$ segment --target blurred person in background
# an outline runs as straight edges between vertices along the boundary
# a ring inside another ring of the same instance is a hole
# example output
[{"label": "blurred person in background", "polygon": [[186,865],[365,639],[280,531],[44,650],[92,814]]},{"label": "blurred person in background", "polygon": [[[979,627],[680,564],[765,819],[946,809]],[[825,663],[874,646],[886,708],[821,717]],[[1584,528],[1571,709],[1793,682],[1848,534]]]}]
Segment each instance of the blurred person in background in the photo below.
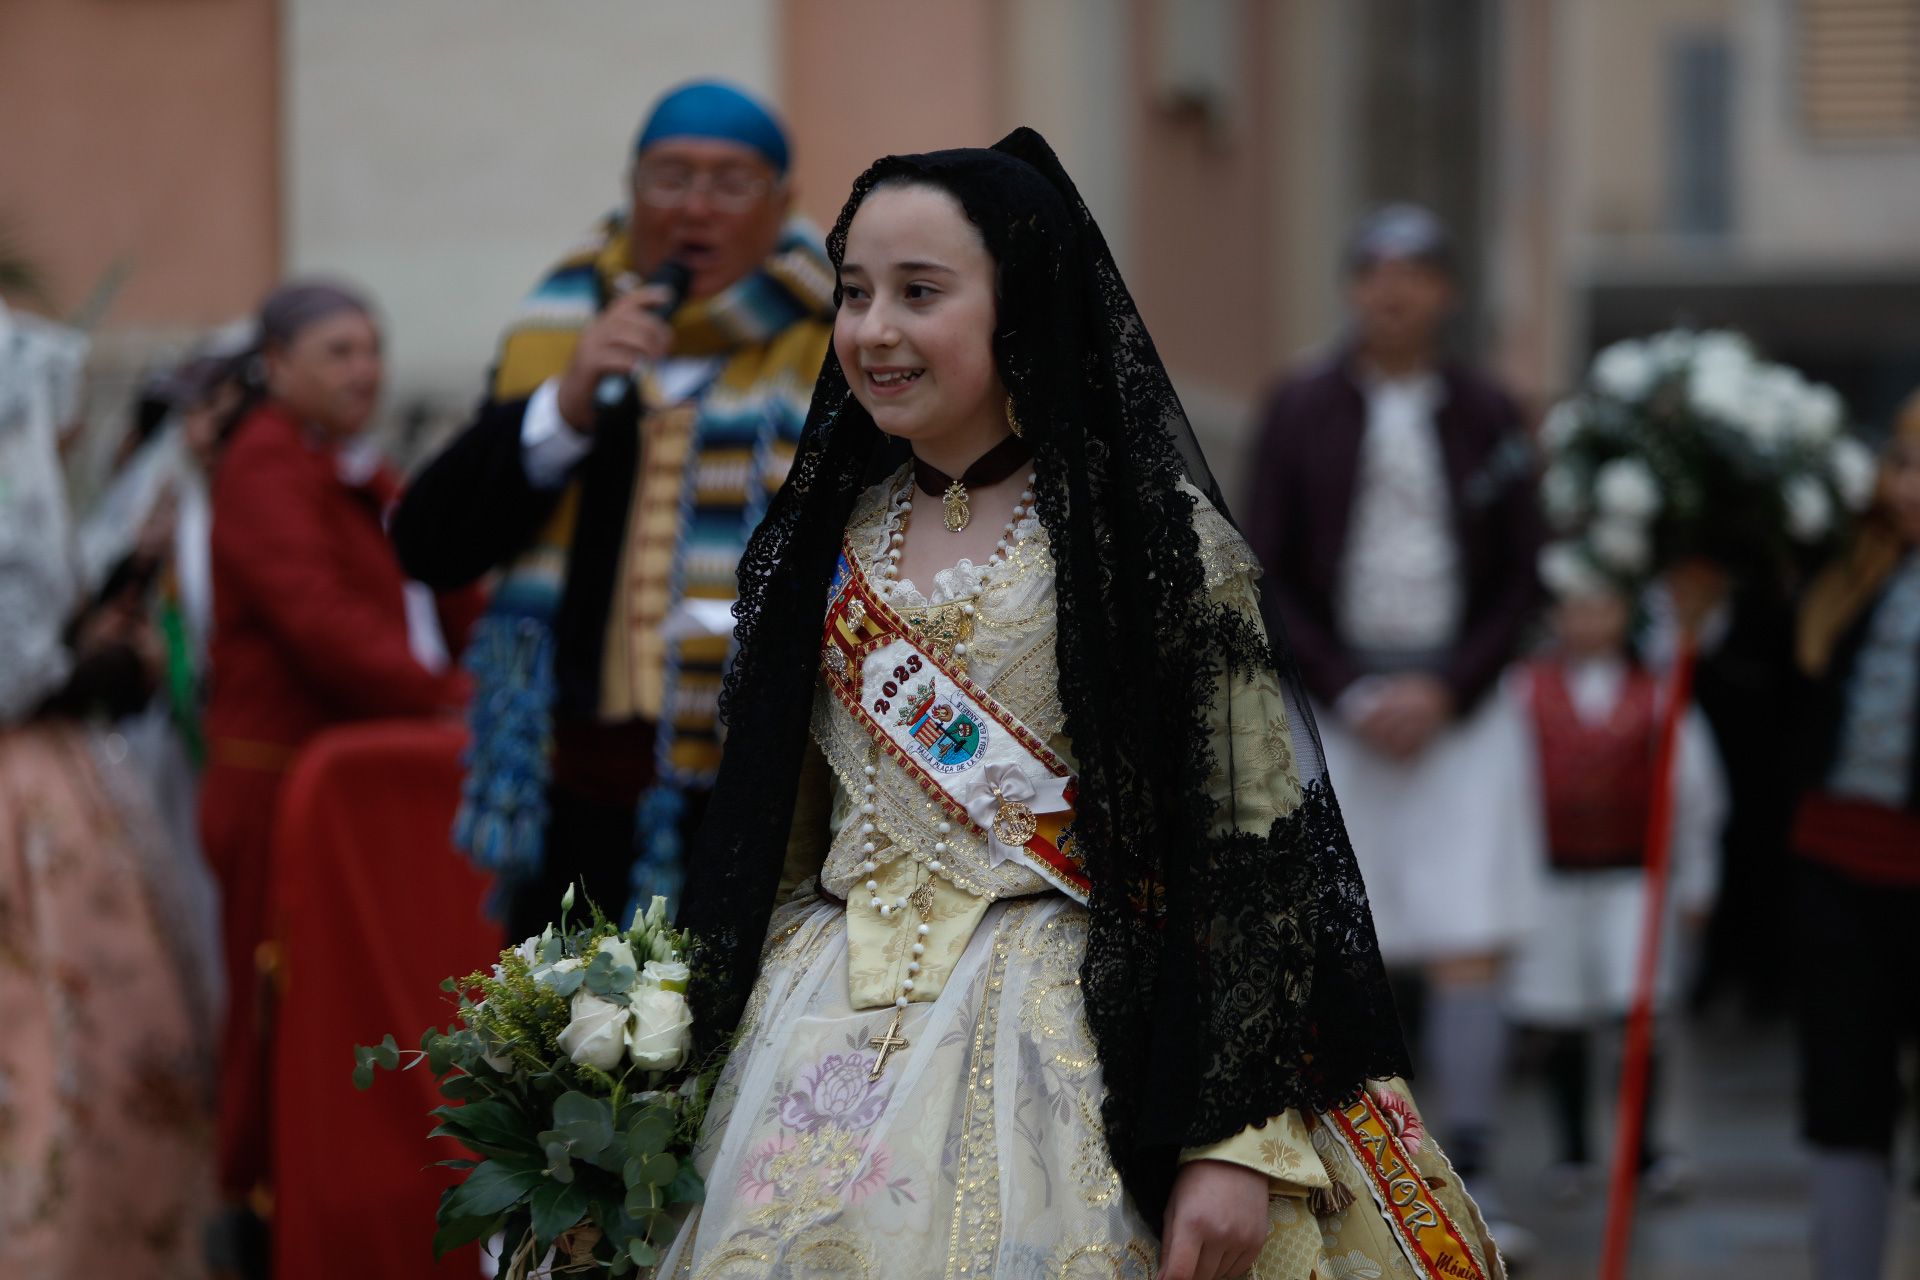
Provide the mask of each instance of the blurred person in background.
[{"label": "blurred person in background", "polygon": [[201,1275],[199,1230],[213,1197],[206,1056],[196,1036],[191,982],[168,944],[163,878],[179,868],[146,786],[113,723],[143,707],[153,690],[161,655],[140,595],[119,574],[91,598],[86,588],[59,458],[58,428],[75,420],[85,339],[0,307],[0,1028],[0,1275],[45,1277]]},{"label": "blurred person in background", "polygon": [[358,720],[451,713],[463,704],[469,685],[451,661],[481,602],[469,592],[443,599],[407,580],[385,535],[385,520],[399,493],[399,481],[363,438],[378,402],[383,372],[381,336],[368,303],[354,292],[326,283],[292,283],[275,290],[262,304],[247,396],[217,467],[212,490],[212,594],[211,685],[204,719],[207,749],[200,808],[203,849],[220,884],[228,1008],[221,1050],[220,1185],[232,1209],[215,1241],[221,1267],[258,1273],[265,1250],[258,1222],[269,1214],[264,1001],[262,945],[269,941],[270,839],[281,782],[303,743],[327,726]]},{"label": "blurred person in background", "polygon": [[1818,1280],[1879,1280],[1888,1232],[1893,1140],[1903,1093],[1900,1078],[1903,1054],[1920,1033],[1920,992],[1909,972],[1911,926],[1920,910],[1920,394],[1904,405],[1883,460],[1876,504],[1864,518],[1848,551],[1816,576],[1802,603],[1796,640],[1798,664],[1810,687],[1799,737],[1806,751],[1808,787],[1792,834],[1800,859],[1796,889],[1802,1132],[1813,1147],[1813,1243]]},{"label": "blurred person in background", "polygon": [[150,621],[162,655],[156,696],[118,725],[141,772],[151,781],[154,800],[178,866],[164,880],[170,891],[164,915],[178,924],[169,937],[193,977],[197,1019],[209,1059],[217,1038],[222,991],[217,893],[200,848],[198,828],[199,773],[206,759],[202,722],[211,624],[211,474],[220,441],[242,399],[245,354],[253,341],[250,321],[216,333],[188,356],[149,375],[140,386],[116,474],[78,532],[83,563]]},{"label": "blurred person in background", "polygon": [[1247,535],[1267,571],[1265,599],[1289,639],[1318,707],[1325,750],[1369,893],[1382,952],[1419,1005],[1409,1030],[1423,1073],[1427,1106],[1461,1174],[1471,1182],[1485,1167],[1507,1040],[1500,985],[1502,959],[1533,919],[1541,858],[1540,818],[1529,787],[1523,723],[1508,703],[1489,695],[1516,651],[1537,599],[1535,560],[1540,539],[1530,451],[1516,405],[1499,386],[1443,354],[1443,329],[1457,302],[1448,234],[1432,212],[1395,204],[1364,218],[1350,238],[1346,260],[1352,334],[1329,358],[1286,379],[1271,395],[1261,424]]},{"label": "blurred person in background", "polygon": [[[415,479],[394,521],[394,540],[410,573],[444,589],[504,571],[467,659],[476,680],[469,773],[455,840],[502,880],[509,937],[538,933],[569,883],[616,915],[634,894],[678,894],[683,837],[696,826],[719,759],[716,705],[733,627],[736,562],[790,464],[830,333],[833,281],[818,231],[791,215],[788,138],[771,111],[736,88],[706,81],[668,92],[640,128],[627,178],[629,202],[543,279],[507,330],[478,419]],[[635,284],[675,261],[691,274],[678,307],[668,287]],[[596,387],[639,375],[637,389],[612,406],[596,404]]]},{"label": "blurred person in background", "polygon": [[[1637,652],[1632,636],[1635,606],[1627,588],[1587,567],[1563,563],[1548,578],[1555,595],[1550,650],[1510,673],[1502,687],[1529,723],[1547,824],[1546,869],[1539,926],[1519,945],[1510,973],[1512,1013],[1544,1043],[1542,1057],[1557,1149],[1552,1188],[1558,1199],[1588,1201],[1600,1188],[1588,1131],[1594,1040],[1622,1027],[1632,1002],[1647,891],[1646,850],[1665,683]],[[1672,1006],[1682,965],[1681,932],[1699,937],[1717,889],[1719,838],[1726,811],[1726,783],[1709,729],[1697,708],[1684,717],[1674,768],[1668,906],[1654,1005],[1656,1017]],[[1644,1186],[1657,1197],[1684,1191],[1686,1165],[1655,1136],[1657,1061],[1647,1097],[1640,1161]]]}]

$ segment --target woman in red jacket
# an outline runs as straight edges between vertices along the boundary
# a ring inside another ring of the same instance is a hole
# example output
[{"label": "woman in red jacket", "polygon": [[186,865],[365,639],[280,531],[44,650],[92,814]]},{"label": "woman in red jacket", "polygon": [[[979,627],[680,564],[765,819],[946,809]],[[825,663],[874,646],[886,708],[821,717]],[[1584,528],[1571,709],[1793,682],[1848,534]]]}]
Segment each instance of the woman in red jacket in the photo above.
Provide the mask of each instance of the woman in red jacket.
[{"label": "woman in red jacket", "polygon": [[439,600],[404,576],[383,529],[400,484],[360,441],[376,405],[382,381],[381,339],[367,302],[329,284],[292,284],[275,291],[262,305],[253,403],[237,417],[213,484],[211,688],[204,720],[209,754],[201,801],[203,847],[221,886],[229,1006],[222,1048],[220,1171],[223,1194],[235,1203],[256,1195],[267,1174],[266,1079],[257,952],[268,936],[269,840],[281,781],[302,743],[327,726],[355,720],[440,714],[462,705],[467,681],[448,656],[476,611],[477,597],[460,596]]}]

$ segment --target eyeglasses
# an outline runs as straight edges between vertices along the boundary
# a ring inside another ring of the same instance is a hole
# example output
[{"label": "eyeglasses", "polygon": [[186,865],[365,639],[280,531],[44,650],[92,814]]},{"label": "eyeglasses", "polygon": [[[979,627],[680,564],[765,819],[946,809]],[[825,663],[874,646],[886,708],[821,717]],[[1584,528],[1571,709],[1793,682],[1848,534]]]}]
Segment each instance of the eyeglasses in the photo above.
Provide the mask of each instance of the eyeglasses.
[{"label": "eyeglasses", "polygon": [[697,191],[704,190],[714,207],[728,213],[746,212],[768,193],[772,184],[765,178],[742,169],[724,169],[708,172],[674,166],[642,167],[636,174],[635,184],[638,197],[650,207],[669,209],[682,207]]}]

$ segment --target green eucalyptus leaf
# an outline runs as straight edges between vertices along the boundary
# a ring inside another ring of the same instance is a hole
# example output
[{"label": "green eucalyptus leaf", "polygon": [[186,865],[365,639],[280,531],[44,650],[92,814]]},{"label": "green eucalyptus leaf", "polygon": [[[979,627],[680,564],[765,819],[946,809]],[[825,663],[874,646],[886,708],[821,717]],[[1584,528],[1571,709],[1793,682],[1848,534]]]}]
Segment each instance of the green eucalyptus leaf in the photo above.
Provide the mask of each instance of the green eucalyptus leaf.
[{"label": "green eucalyptus leaf", "polygon": [[574,1151],[584,1157],[597,1155],[606,1149],[613,1139],[612,1112],[608,1102],[577,1092],[569,1092],[556,1099],[553,1110],[554,1127],[571,1146]]},{"label": "green eucalyptus leaf", "polygon": [[427,1054],[427,1060],[430,1071],[437,1076],[446,1075],[453,1065],[454,1042],[450,1037],[444,1036],[435,1028],[428,1028],[421,1038],[420,1048]]},{"label": "green eucalyptus leaf", "polygon": [[627,1215],[642,1223],[646,1222],[651,1214],[663,1206],[660,1190],[656,1187],[639,1184],[629,1188],[623,1206]]},{"label": "green eucalyptus leaf", "polygon": [[660,1249],[641,1238],[635,1238],[629,1243],[628,1252],[633,1262],[640,1267],[652,1266],[660,1260]]},{"label": "green eucalyptus leaf", "polygon": [[399,1066],[399,1052],[397,1044],[392,1034],[388,1034],[383,1039],[382,1043],[371,1051],[373,1063],[384,1069],[395,1070]]},{"label": "green eucalyptus leaf", "polygon": [[676,1126],[673,1113],[669,1107],[655,1105],[644,1110],[628,1130],[629,1153],[636,1156],[656,1154],[666,1150],[674,1135]]},{"label": "green eucalyptus leaf", "polygon": [[571,998],[579,989],[586,977],[586,971],[582,969],[574,969],[565,973],[553,975],[550,981],[551,989],[563,998]]},{"label": "green eucalyptus leaf", "polygon": [[679,1169],[679,1161],[672,1155],[665,1152],[639,1158],[640,1170],[640,1177],[638,1181],[652,1187],[665,1187],[671,1184]]},{"label": "green eucalyptus leaf", "polygon": [[362,1091],[370,1089],[374,1081],[374,1072],[370,1064],[362,1062],[353,1069],[352,1076],[352,1082],[355,1088]]},{"label": "green eucalyptus leaf", "polygon": [[705,1194],[704,1181],[695,1170],[692,1162],[682,1162],[674,1177],[666,1188],[666,1197],[670,1204],[698,1204],[704,1202]]}]

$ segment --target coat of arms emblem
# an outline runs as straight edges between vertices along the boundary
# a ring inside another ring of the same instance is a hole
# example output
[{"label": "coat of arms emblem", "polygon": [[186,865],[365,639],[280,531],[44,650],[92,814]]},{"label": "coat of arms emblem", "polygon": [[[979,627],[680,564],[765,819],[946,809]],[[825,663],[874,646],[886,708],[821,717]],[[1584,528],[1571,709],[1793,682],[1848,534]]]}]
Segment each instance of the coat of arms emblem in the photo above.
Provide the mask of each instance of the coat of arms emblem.
[{"label": "coat of arms emblem", "polygon": [[931,678],[913,689],[906,698],[896,723],[905,726],[923,763],[941,773],[960,773],[977,763],[987,736],[986,717],[954,693],[938,693]]}]

